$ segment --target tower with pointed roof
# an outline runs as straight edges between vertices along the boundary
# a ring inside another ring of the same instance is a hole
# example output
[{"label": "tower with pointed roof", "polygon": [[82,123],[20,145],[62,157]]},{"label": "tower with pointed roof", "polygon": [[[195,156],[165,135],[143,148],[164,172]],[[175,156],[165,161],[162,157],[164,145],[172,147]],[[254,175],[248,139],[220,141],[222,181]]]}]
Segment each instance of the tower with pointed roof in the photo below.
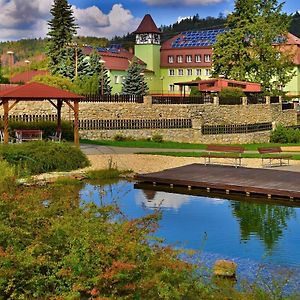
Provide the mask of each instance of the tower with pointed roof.
[{"label": "tower with pointed roof", "polygon": [[137,29],[134,33],[136,36],[135,51],[135,55],[147,64],[146,71],[149,71],[153,73],[151,77],[151,83],[149,80],[148,84],[150,89],[160,89],[159,85],[160,69],[160,50],[161,46],[160,41],[161,31],[157,27],[150,14],[144,16],[142,21]]}]

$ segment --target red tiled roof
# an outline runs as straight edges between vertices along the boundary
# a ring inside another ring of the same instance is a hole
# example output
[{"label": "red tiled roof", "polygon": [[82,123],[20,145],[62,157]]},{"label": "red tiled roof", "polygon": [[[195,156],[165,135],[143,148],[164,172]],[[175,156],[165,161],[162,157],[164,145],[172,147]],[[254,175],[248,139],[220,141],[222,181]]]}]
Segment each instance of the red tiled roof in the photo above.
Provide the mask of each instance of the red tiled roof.
[{"label": "red tiled roof", "polygon": [[[134,54],[124,49],[120,49],[117,53],[113,53],[109,51],[102,52],[98,52],[98,53],[101,58],[101,59],[105,61],[104,66],[105,64],[106,69],[111,70],[125,71],[128,69],[131,62],[134,58]],[[89,55],[92,53],[93,49],[88,47],[84,47],[86,48],[83,48],[83,52],[85,55]],[[138,63],[141,65],[146,65],[146,63],[139,59],[138,58]]]},{"label": "red tiled roof", "polygon": [[26,83],[32,80],[33,77],[39,75],[48,75],[49,73],[48,71],[44,70],[29,70],[31,71],[26,71],[22,73],[20,73],[12,77],[10,80],[11,83]]},{"label": "red tiled roof", "polygon": [[29,100],[36,100],[59,99],[68,99],[72,100],[77,99],[83,99],[84,97],[61,89],[49,86],[44,84],[38,83],[32,82],[34,83],[30,83],[10,89],[0,92],[0,99]]},{"label": "red tiled roof", "polygon": [[146,14],[148,15],[145,15],[137,30],[133,32],[134,34],[145,33],[156,33],[160,34],[161,32],[157,27],[155,23],[150,14]]},{"label": "red tiled roof", "polygon": [[16,84],[0,84],[0,92],[3,91],[10,89],[12,89],[16,87],[18,87],[18,85]]}]

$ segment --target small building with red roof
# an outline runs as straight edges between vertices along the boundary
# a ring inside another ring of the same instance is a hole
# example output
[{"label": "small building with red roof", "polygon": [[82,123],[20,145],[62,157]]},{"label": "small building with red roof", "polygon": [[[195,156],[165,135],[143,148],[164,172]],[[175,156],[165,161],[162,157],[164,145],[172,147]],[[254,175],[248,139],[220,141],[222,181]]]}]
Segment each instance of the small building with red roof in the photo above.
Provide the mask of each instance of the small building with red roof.
[{"label": "small building with red roof", "polygon": [[14,84],[22,84],[30,82],[35,76],[44,76],[49,74],[50,73],[46,70],[29,70],[15,75],[11,77],[10,82]]}]

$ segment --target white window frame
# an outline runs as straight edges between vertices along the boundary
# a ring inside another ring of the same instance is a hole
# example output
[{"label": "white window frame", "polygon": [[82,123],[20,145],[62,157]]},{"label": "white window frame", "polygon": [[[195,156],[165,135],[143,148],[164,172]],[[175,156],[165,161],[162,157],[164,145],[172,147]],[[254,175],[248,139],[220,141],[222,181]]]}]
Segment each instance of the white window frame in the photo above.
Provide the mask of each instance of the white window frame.
[{"label": "white window frame", "polygon": [[211,76],[211,69],[206,69],[206,74],[205,72],[206,76]]},{"label": "white window frame", "polygon": [[192,55],[186,55],[186,63],[192,63]]},{"label": "white window frame", "polygon": [[177,58],[177,63],[183,63],[183,55],[178,55]]},{"label": "white window frame", "polygon": [[187,76],[193,76],[193,69],[190,69],[190,68],[186,70],[187,74]]},{"label": "white window frame", "polygon": [[184,76],[184,69],[178,69],[178,76]]},{"label": "white window frame", "polygon": [[175,90],[175,85],[174,84],[170,84],[169,86],[169,90],[170,92],[174,92]]},{"label": "white window frame", "polygon": [[209,63],[207,62],[211,62],[211,55],[209,54],[205,54],[204,57],[204,62]]},{"label": "white window frame", "polygon": [[173,64],[174,62],[174,56],[170,55],[168,57],[168,63]]},{"label": "white window frame", "polygon": [[195,56],[195,62],[197,63],[201,62],[201,56],[202,55],[198,54],[196,55]]},{"label": "white window frame", "polygon": [[175,69],[169,69],[169,72],[168,73],[170,77],[173,76],[171,77],[175,76]]},{"label": "white window frame", "polygon": [[202,75],[202,69],[196,69],[196,75],[197,77]]}]

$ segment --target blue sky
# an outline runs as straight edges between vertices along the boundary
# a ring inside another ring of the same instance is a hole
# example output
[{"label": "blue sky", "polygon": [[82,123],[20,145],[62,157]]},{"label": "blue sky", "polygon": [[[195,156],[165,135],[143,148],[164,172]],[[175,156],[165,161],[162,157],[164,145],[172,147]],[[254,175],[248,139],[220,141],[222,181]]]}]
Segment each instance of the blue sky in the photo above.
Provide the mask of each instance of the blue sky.
[{"label": "blue sky", "polygon": [[[80,27],[78,35],[105,37],[109,38],[115,35],[122,35],[135,30],[145,14],[150,13],[153,17],[158,26],[171,24],[175,22],[180,18],[192,16],[198,13],[200,17],[217,16],[221,13],[226,14],[232,11],[234,6],[234,0],[131,0],[121,0],[117,1],[107,0],[68,0],[72,4],[75,17]],[[48,30],[47,22],[51,17],[49,12],[54,0],[0,0],[0,40],[14,40],[22,38],[45,37]],[[300,10],[300,0],[287,0],[283,10],[290,13]]]}]

